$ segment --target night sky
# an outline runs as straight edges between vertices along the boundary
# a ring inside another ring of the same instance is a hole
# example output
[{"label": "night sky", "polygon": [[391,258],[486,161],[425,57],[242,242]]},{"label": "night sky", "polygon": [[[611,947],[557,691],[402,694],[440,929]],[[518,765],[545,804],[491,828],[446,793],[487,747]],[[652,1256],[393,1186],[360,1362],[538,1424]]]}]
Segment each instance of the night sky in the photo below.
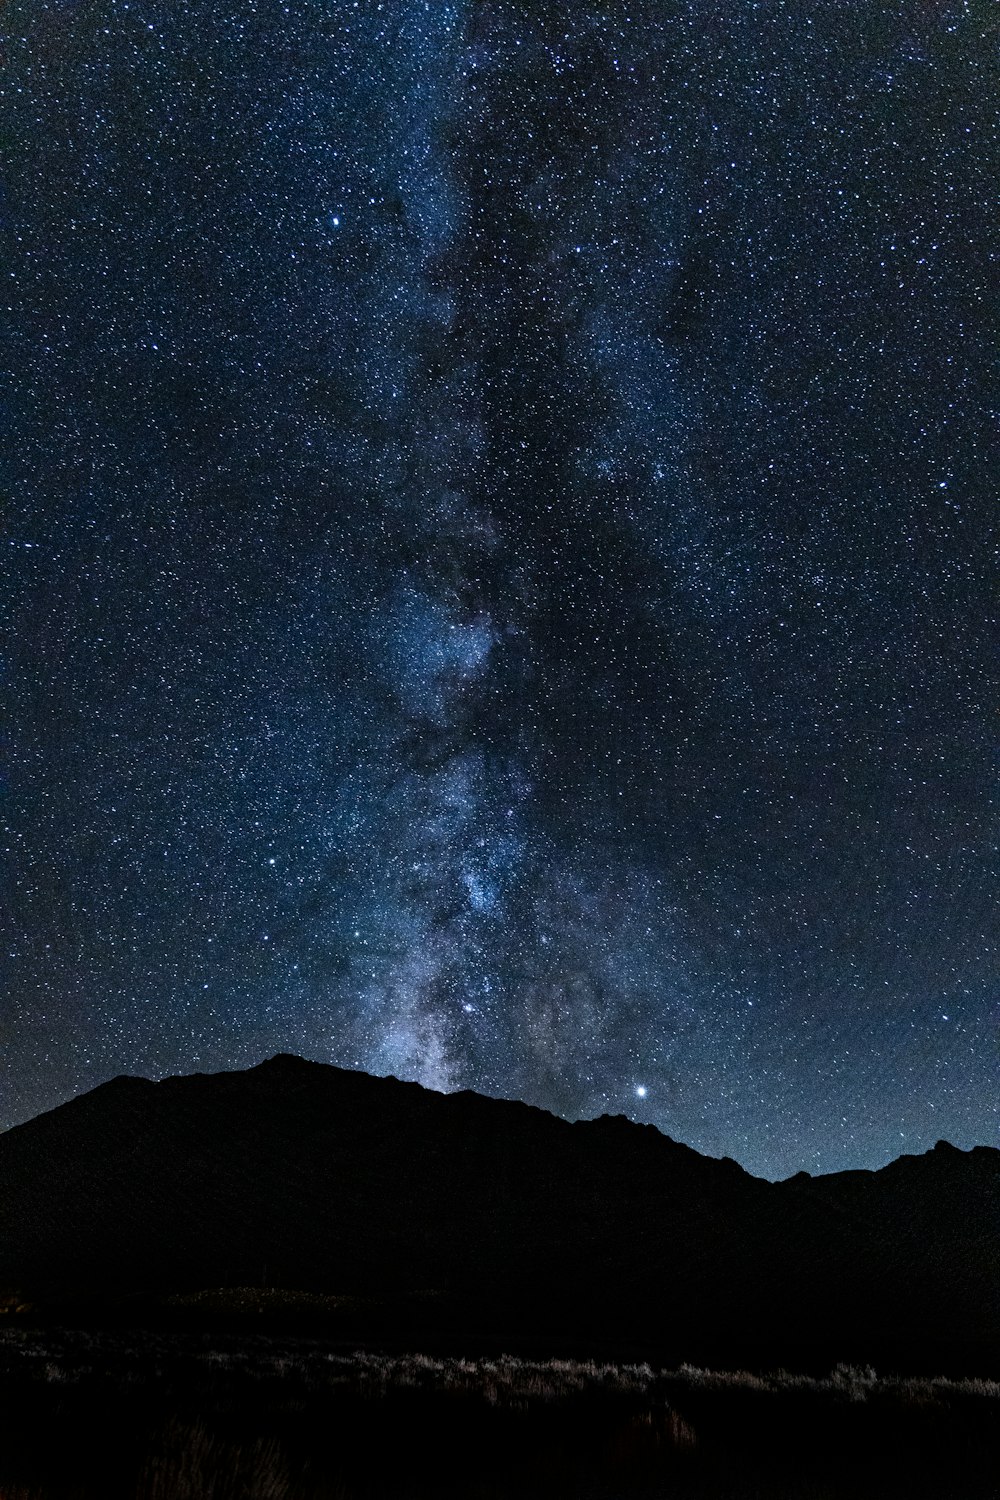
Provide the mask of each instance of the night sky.
[{"label": "night sky", "polygon": [[997,501],[998,14],[992,0],[287,0],[11,0],[4,14],[4,417],[2,637],[3,870],[0,1126],[8,1126],[123,1071],[151,1076],[249,1066],[278,1050],[427,1083],[522,1098],[573,1117],[622,1112],[767,1176],[875,1165],[938,1140],[1000,1145],[996,897],[994,580]]}]

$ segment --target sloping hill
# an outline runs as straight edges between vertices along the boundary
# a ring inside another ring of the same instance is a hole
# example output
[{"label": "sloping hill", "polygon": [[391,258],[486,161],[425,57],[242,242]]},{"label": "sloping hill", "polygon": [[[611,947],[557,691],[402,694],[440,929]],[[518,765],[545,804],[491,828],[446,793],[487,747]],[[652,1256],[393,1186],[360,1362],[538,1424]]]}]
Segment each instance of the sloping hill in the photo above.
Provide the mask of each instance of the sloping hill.
[{"label": "sloping hill", "polygon": [[573,1339],[686,1359],[747,1360],[869,1359],[909,1366],[983,1368],[1000,1363],[1000,1152],[983,1147],[965,1154],[943,1144],[923,1157],[902,1158],[881,1171],[767,1183],[618,1116],[571,1124],[527,1105],[464,1093],[443,1096],[414,1085],[280,1056],[249,1071],[151,1081],[123,1077],[0,1136],[0,1281],[44,1295],[162,1293],[223,1286],[277,1286],[384,1299],[426,1290],[440,1294],[432,1316],[470,1337],[488,1327],[513,1341]]}]

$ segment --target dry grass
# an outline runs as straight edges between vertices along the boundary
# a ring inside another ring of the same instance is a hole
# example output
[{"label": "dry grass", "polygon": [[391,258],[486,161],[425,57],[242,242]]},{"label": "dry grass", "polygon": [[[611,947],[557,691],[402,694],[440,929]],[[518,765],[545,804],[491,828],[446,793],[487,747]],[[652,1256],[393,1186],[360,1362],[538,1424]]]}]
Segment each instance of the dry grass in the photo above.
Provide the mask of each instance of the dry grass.
[{"label": "dry grass", "polygon": [[833,1500],[925,1494],[940,1500],[992,1500],[1000,1495],[1000,1380],[881,1376],[870,1368],[842,1365],[821,1377],[786,1371],[732,1372],[569,1359],[469,1358],[338,1350],[307,1340],[6,1329],[0,1332],[0,1391],[7,1439],[0,1451],[0,1500],[354,1500],[472,1500],[623,1500],[632,1496],[704,1496],[719,1500]]}]

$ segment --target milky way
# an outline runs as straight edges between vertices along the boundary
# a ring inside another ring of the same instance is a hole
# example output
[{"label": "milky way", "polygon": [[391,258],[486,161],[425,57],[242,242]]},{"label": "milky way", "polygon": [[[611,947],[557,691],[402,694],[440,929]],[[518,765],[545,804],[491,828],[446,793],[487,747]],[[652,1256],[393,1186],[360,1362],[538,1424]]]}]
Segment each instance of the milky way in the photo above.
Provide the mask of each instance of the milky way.
[{"label": "milky way", "polygon": [[997,25],[985,0],[847,7],[811,0],[555,3],[510,0],[24,1],[6,9],[6,419],[3,647],[5,850],[0,1125],[8,1125],[112,1075],[243,1067],[279,1049],[427,1083],[520,1097],[573,1116],[623,1112],[766,1175],[871,1165],[947,1138],[997,1144],[998,1017],[991,657],[997,466],[995,237]]}]

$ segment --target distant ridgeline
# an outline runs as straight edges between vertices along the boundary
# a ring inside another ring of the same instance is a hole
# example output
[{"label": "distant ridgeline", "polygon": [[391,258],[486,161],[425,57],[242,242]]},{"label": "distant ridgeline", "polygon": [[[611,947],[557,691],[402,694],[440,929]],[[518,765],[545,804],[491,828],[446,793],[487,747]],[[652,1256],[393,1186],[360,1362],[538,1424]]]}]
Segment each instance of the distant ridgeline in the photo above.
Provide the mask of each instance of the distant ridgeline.
[{"label": "distant ridgeline", "polygon": [[882,1170],[767,1183],[619,1116],[572,1124],[527,1105],[464,1093],[443,1095],[409,1084],[280,1056],[249,1071],[148,1081],[122,1077],[0,1136],[0,1298],[13,1317],[19,1308],[110,1308],[138,1318],[162,1314],[167,1300],[189,1307],[225,1305],[191,1295],[221,1288],[268,1288],[324,1295],[284,1299],[289,1306],[351,1309],[344,1336],[389,1341],[601,1352],[679,1362],[800,1365],[863,1360],[888,1368],[1000,1373],[1000,1151],[982,1146],[966,1153],[942,1143],[922,1157],[902,1157]]}]

